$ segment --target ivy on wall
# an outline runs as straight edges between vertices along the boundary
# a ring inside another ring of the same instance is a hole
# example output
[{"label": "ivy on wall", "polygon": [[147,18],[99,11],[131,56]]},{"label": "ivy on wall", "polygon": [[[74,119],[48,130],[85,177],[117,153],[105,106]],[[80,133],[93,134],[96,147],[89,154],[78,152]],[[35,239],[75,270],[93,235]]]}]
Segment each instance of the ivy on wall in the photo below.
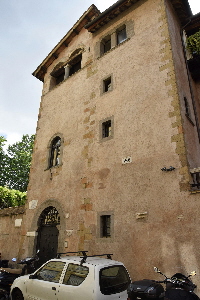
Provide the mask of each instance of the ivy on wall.
[{"label": "ivy on wall", "polygon": [[187,38],[187,46],[189,50],[192,55],[198,54],[199,56],[200,52],[200,31],[196,32],[196,33],[192,35]]}]

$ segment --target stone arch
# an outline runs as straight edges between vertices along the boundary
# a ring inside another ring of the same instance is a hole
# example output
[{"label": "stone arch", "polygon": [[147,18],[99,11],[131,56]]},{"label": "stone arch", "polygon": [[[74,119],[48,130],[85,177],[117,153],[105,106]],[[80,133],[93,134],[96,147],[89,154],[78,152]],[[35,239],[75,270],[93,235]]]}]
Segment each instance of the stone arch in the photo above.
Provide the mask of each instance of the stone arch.
[{"label": "stone arch", "polygon": [[39,228],[39,221],[41,217],[42,212],[47,208],[50,207],[54,207],[58,212],[60,219],[60,224],[56,226],[59,232],[58,239],[57,253],[58,252],[63,252],[65,236],[66,224],[66,219],[64,211],[65,211],[63,207],[60,203],[60,202],[54,199],[49,199],[41,204],[37,209],[37,210],[33,218],[33,220],[31,226],[30,231],[35,232],[36,232],[36,236],[35,234],[34,240],[30,241],[29,246],[29,253],[34,253],[36,252],[37,242],[37,235]]}]

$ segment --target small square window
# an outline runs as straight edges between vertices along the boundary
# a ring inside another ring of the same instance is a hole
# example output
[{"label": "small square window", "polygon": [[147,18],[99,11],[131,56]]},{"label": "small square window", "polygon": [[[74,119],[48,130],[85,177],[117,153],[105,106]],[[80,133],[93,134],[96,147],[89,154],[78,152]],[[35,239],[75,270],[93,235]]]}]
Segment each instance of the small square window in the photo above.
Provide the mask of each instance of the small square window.
[{"label": "small square window", "polygon": [[110,238],[111,236],[111,215],[103,215],[101,216],[100,217],[100,237],[103,238]]},{"label": "small square window", "polygon": [[107,92],[111,90],[112,90],[112,86],[111,77],[107,78],[107,79],[103,81],[103,92]]},{"label": "small square window", "polygon": [[118,30],[117,33],[117,44],[119,44],[126,40],[127,38],[126,29],[125,25],[124,27]]},{"label": "small square window", "polygon": [[110,137],[112,133],[111,129],[112,131],[111,124],[111,120],[109,120],[107,121],[102,123],[102,138]]},{"label": "small square window", "polygon": [[99,122],[100,130],[100,136],[99,134],[100,140],[101,142],[109,140],[113,138],[114,136],[114,116],[111,116],[111,117],[104,119]]}]

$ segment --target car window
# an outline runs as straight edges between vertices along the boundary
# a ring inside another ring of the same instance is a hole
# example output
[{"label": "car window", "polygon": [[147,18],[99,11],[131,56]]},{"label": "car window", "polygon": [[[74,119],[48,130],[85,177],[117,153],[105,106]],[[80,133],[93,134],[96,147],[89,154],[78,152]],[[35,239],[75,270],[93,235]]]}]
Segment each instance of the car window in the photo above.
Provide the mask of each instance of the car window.
[{"label": "car window", "polygon": [[100,289],[103,295],[109,295],[121,292],[127,289],[128,286],[130,282],[130,279],[127,271],[123,265],[119,266],[114,266],[101,269],[100,274]]},{"label": "car window", "polygon": [[36,273],[37,279],[47,281],[58,283],[64,266],[65,264],[64,262],[56,261],[50,261],[44,266]]},{"label": "car window", "polygon": [[87,276],[89,272],[89,268],[84,266],[82,266],[78,264],[69,263],[63,280],[63,284],[77,286],[81,284],[85,279]]}]

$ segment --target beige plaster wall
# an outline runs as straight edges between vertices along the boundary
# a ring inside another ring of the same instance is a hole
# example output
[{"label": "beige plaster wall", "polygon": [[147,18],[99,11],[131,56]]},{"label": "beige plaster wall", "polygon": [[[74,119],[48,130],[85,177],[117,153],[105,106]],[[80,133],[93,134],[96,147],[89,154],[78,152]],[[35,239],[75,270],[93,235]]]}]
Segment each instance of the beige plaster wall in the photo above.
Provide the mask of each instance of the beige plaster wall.
[{"label": "beige plaster wall", "polygon": [[[114,254],[113,258],[123,261],[127,265],[133,280],[145,277],[156,277],[152,270],[155,265],[170,274],[183,270],[199,269],[199,196],[190,194],[185,142],[181,124],[179,94],[175,80],[175,72],[167,23],[166,8],[163,0],[141,1],[93,35],[84,28],[49,68],[46,73],[37,129],[28,193],[29,202],[37,199],[35,208],[30,209],[28,202],[22,233],[37,231],[37,220],[44,207],[53,202],[62,217],[59,240],[59,251],[76,251],[84,248],[92,254],[108,252]],[[84,49],[82,65],[82,69],[59,85],[49,91],[51,72],[60,61],[67,61],[72,52],[81,47]],[[98,58],[97,47],[102,37],[123,23],[131,24],[130,36],[125,42],[111,50],[103,56]],[[57,133],[61,133],[63,137],[62,156],[62,166],[47,170],[49,140]],[[113,218],[113,231],[111,240],[99,238],[99,214],[109,212]],[[106,142],[100,139],[99,121],[112,116],[114,120],[114,137]],[[113,90],[102,95],[101,88],[103,79],[112,74]],[[25,238],[21,251],[31,252],[35,244],[35,236]],[[161,168],[171,166],[176,168],[171,172],[162,172]],[[124,165],[121,160],[126,157],[132,157],[132,162]],[[171,11],[168,7],[169,17],[174,19]]]}]

